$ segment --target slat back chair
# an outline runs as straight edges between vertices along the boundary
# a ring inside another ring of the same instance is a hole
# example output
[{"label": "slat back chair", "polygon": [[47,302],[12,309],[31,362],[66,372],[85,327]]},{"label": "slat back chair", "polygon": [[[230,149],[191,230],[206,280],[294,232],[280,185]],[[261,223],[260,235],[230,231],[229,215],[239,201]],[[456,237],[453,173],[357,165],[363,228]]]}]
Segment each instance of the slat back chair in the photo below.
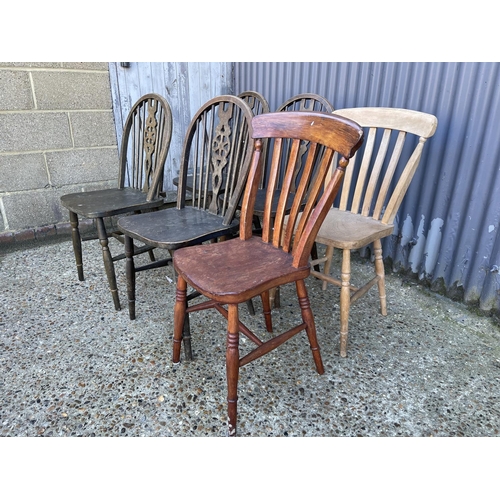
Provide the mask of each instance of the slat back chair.
[{"label": "slat back chair", "polygon": [[[393,108],[352,108],[334,111],[335,115],[352,119],[366,129],[366,140],[362,156],[353,158],[346,173],[338,207],[330,210],[315,240],[327,246],[324,258],[313,260],[313,264],[325,263],[323,272],[313,271],[313,275],[323,280],[323,290],[330,283],[340,286],[340,353],[343,358],[347,355],[347,342],[349,311],[351,304],[367,293],[372,286],[378,285],[381,314],[387,315],[384,268],[381,239],[393,233],[395,217],[420,161],[426,140],[434,134],[437,126],[437,119],[433,115],[413,110]],[[359,288],[351,285],[351,251],[360,249],[373,243],[375,277]],[[342,250],[341,280],[331,277],[330,270],[334,248]]]},{"label": "slat back chair", "polygon": [[[309,111],[315,111],[327,113],[332,113],[334,108],[328,100],[319,94],[311,93],[300,93],[288,99],[278,107],[277,112],[287,112],[294,111],[298,112]],[[257,195],[255,210],[254,223],[257,233],[261,228],[260,223],[263,213],[265,187],[268,181],[268,174],[266,169],[261,179],[260,189]],[[300,145],[299,152],[292,182],[292,193],[294,193],[297,181],[303,169],[305,156],[308,150],[309,144],[307,141],[302,141]],[[284,171],[287,165],[283,162],[280,166],[280,170],[276,187],[276,194],[272,204],[276,208],[279,195],[284,177]],[[270,291],[270,300],[273,307],[280,307],[280,298],[279,289],[274,289]],[[312,252],[312,258],[317,259],[317,250],[316,245],[313,245]],[[286,140],[283,147],[287,148],[291,148],[291,141]],[[289,197],[287,209],[289,210],[293,201],[293,196]],[[315,267],[318,272],[320,267]],[[318,151],[318,159],[321,154]],[[286,158],[285,154],[282,158]]]},{"label": "slat back chair", "polygon": [[[175,251],[182,247],[196,245],[236,234],[239,227],[236,210],[245,185],[252,153],[252,112],[243,100],[235,96],[225,95],[213,98],[203,105],[194,116],[185,135],[181,160],[176,207],[166,209],[151,213],[130,216],[119,219],[118,226],[125,236],[127,287],[130,319],[135,319],[136,273],[170,264]],[[168,249],[170,257],[137,266],[134,257],[134,239],[156,248]],[[189,328],[186,324],[185,346],[190,351]],[[192,182],[188,188],[188,175]]]},{"label": "slat back chair", "polygon": [[[98,238],[102,247],[104,265],[115,308],[120,309],[114,262],[125,257],[124,253],[112,256],[109,247],[109,236],[115,237],[123,244],[123,238],[119,231],[107,231],[105,221],[111,217],[126,213],[138,213],[149,210],[156,210],[164,204],[164,198],[160,196],[163,181],[164,167],[171,140],[172,128],[172,113],[168,102],[160,95],[152,93],[143,96],[133,105],[125,121],[120,149],[119,164],[118,188],[72,193],[61,197],[61,204],[68,209],[72,231],[72,239],[79,281],[84,281],[82,250],[82,240]],[[94,220],[97,230],[97,236],[82,237],[79,228],[79,217]],[[154,261],[154,256],[150,247],[145,246],[136,250],[137,253],[150,252],[150,258]]]},{"label": "slat back chair", "polygon": [[[179,362],[185,319],[191,312],[214,308],[228,320],[226,351],[226,365],[228,388],[228,435],[236,435],[237,399],[237,387],[240,367],[272,351],[300,332],[306,330],[317,371],[321,374],[324,370],[316,336],[315,324],[304,281],[309,274],[309,256],[316,234],[338,191],[348,161],[362,142],[363,131],[356,123],[342,117],[315,112],[265,113],[253,118],[253,136],[256,140],[251,168],[242,203],[239,237],[214,244],[178,249],[174,255],[174,266],[178,275],[174,322],[173,363]],[[264,342],[239,320],[238,305],[258,295],[262,298],[266,328],[271,333],[273,329],[268,299],[270,288],[295,282],[301,318],[297,326]],[[266,190],[262,233],[259,237],[253,233],[253,218],[262,169],[261,158],[263,141],[272,139],[270,175]],[[291,195],[294,172],[302,139],[310,142],[303,174],[296,189],[291,209],[287,210],[287,200]],[[276,210],[272,203],[283,155],[288,156],[285,178]],[[186,308],[187,283],[207,299]],[[326,187],[322,188],[335,150],[343,157]],[[244,335],[255,345],[240,357],[239,342],[240,333]],[[322,150],[319,167],[315,168],[318,150]],[[293,142],[291,148],[283,148],[283,143],[289,139]],[[288,223],[285,229],[284,220],[288,212]]]}]

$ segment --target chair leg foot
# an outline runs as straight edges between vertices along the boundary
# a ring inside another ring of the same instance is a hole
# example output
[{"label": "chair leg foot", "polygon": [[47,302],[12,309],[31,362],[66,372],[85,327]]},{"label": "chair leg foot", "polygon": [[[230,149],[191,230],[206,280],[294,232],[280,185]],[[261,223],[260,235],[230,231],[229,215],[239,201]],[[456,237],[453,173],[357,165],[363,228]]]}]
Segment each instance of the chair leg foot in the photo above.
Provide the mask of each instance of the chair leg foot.
[{"label": "chair leg foot", "polygon": [[115,309],[120,310],[121,308],[118,294],[115,271],[114,266],[108,244],[109,244],[104,222],[102,218],[96,219],[98,236],[102,249],[103,255],[103,259],[110,290],[113,298]]}]

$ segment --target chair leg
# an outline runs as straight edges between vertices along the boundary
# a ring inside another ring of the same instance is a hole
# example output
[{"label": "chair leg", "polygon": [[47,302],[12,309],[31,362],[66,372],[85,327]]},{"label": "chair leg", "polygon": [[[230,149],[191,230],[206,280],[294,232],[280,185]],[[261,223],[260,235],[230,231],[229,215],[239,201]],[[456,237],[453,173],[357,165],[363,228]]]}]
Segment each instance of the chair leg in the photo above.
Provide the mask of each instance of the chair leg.
[{"label": "chair leg", "polygon": [[226,349],[226,366],[228,393],[227,397],[228,409],[228,435],[232,437],[236,436],[237,408],[237,390],[239,371],[239,329],[238,308],[238,304],[229,304],[228,309],[227,344]]},{"label": "chair leg", "polygon": [[72,230],[72,238],[73,248],[76,262],[78,277],[79,281],[84,281],[83,265],[82,258],[82,251],[81,236],[79,230],[79,223],[77,214],[71,211],[69,211],[70,222]]},{"label": "chair leg", "polygon": [[186,289],[187,291],[187,283],[180,275],[177,280],[176,296],[176,300],[174,308],[174,325],[173,348],[173,363],[178,363],[180,360],[181,343],[182,343],[186,312],[187,298]]},{"label": "chair leg", "polygon": [[269,294],[270,296],[269,290],[267,291],[262,293],[261,295],[261,299],[263,307],[264,319],[265,317],[266,330],[271,333],[273,332],[272,321],[271,311],[270,298]]},{"label": "chair leg", "polygon": [[[184,313],[184,319],[182,333],[182,337],[184,348],[184,352],[186,360],[193,360],[193,359],[190,328],[189,315],[190,314]],[[179,277],[177,273],[173,267],[175,279],[178,283]],[[185,293],[185,310],[188,306],[187,293]],[[174,251],[169,248],[170,255],[173,260]],[[187,284],[186,287],[187,290]]]},{"label": "chair leg", "polygon": [[319,345],[317,340],[315,323],[313,314],[311,309],[306,287],[303,280],[296,281],[296,287],[302,318],[306,326],[306,331],[309,341],[317,371],[320,375],[324,373],[324,368],[321,357]]},{"label": "chair leg", "polygon": [[340,353],[341,357],[347,357],[347,352],[348,321],[349,318],[350,300],[350,259],[351,255],[349,249],[344,249],[342,259],[341,280],[340,303]]},{"label": "chair leg", "polygon": [[[334,252],[334,247],[330,245],[328,245],[325,253],[325,257],[327,260],[325,261],[323,274],[328,275],[330,275],[330,270]],[[322,284],[322,290],[326,290],[328,283],[328,282],[324,280]]]},{"label": "chair leg", "polygon": [[127,289],[128,303],[129,317],[132,321],[136,318],[135,305],[135,292],[136,280],[135,273],[134,252],[134,248],[133,239],[125,234],[124,241],[126,261],[126,273]]},{"label": "chair leg", "polygon": [[[317,260],[318,258],[317,245],[315,241],[311,249],[311,259],[313,260]],[[320,272],[320,269],[319,264],[317,264],[313,266],[313,269],[318,272]]]},{"label": "chair leg", "polygon": [[109,248],[109,242],[103,218],[96,218],[98,236],[102,248],[104,265],[110,289],[116,310],[121,310],[117,287],[114,265]]},{"label": "chair leg", "polygon": [[375,240],[373,246],[374,244],[375,262],[375,272],[379,278],[378,285],[381,313],[383,316],[387,315],[386,297],[385,284],[385,273],[383,261],[381,240]]}]

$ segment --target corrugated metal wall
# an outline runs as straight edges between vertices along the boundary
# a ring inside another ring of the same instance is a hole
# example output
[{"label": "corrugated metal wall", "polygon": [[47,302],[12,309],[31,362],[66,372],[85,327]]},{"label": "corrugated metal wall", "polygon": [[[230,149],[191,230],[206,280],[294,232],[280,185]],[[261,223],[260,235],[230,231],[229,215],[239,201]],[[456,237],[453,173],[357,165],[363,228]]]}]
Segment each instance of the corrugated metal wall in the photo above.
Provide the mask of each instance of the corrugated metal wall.
[{"label": "corrugated metal wall", "polygon": [[235,94],[249,89],[259,91],[268,99],[271,110],[277,109],[282,102],[297,93],[314,92],[325,96],[336,108],[364,106],[384,106],[414,109],[434,114],[439,120],[437,132],[427,143],[421,163],[399,212],[394,235],[384,242],[384,256],[392,259],[395,268],[411,271],[434,288],[469,303],[476,303],[485,311],[500,313],[500,63],[303,63],[248,62],[235,64]]}]

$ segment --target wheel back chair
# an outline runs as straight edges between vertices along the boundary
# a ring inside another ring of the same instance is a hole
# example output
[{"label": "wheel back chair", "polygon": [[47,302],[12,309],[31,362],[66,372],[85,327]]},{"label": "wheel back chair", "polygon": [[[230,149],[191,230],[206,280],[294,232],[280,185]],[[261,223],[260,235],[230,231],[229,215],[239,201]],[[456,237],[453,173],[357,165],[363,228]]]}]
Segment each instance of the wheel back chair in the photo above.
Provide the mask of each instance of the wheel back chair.
[{"label": "wheel back chair", "polygon": [[[243,100],[235,96],[223,95],[210,100],[197,111],[190,124],[184,139],[177,196],[177,206],[150,213],[119,218],[118,226],[125,236],[126,269],[129,312],[130,319],[135,319],[136,273],[169,264],[178,248],[214,241],[218,238],[236,235],[240,221],[235,217],[238,202],[244,190],[252,153],[252,112]],[[134,239],[156,248],[168,249],[170,255],[166,258],[137,267],[134,260]],[[186,322],[184,340],[187,356],[192,359],[189,326]],[[188,188],[188,175],[192,181]]]},{"label": "wheel back chair", "polygon": [[[72,231],[72,239],[79,281],[84,281],[82,250],[82,240],[98,238],[102,247],[104,265],[110,289],[116,310],[121,310],[115,272],[114,262],[125,257],[124,253],[112,256],[109,247],[109,235],[123,243],[123,238],[119,231],[107,232],[104,219],[126,213],[138,213],[150,210],[156,210],[164,204],[164,198],[159,194],[162,188],[164,167],[171,140],[172,128],[172,116],[169,104],[162,96],[151,93],[143,96],[133,105],[126,119],[120,148],[118,188],[81,192],[64,195],[60,200],[62,205],[68,209]],[[98,236],[82,237],[79,230],[79,217],[95,220]],[[149,252],[150,258],[155,260],[150,246],[136,249],[136,253]]]},{"label": "wheel back chair", "polygon": [[[333,114],[354,120],[367,130],[366,139],[362,156],[361,151],[351,161],[345,177],[338,208],[332,208],[328,213],[316,237],[316,242],[327,246],[324,258],[313,260],[311,266],[325,262],[323,272],[313,271],[313,275],[323,280],[323,290],[330,283],[340,286],[340,353],[343,358],[347,355],[348,320],[350,306],[367,292],[373,285],[378,284],[381,315],[387,315],[384,270],[381,239],[393,233],[394,225],[393,221],[418,166],[426,140],[434,134],[437,126],[437,119],[433,115],[412,110],[393,108],[352,108],[337,110]],[[375,275],[369,282],[359,288],[351,285],[351,251],[360,249],[373,243]],[[341,281],[329,275],[334,248],[342,249]]]},{"label": "wheel back chair", "polygon": [[[178,249],[174,255],[174,266],[178,275],[174,320],[173,363],[179,363],[185,318],[192,312],[215,307],[227,320],[226,367],[228,391],[228,434],[233,437],[236,433],[237,407],[237,387],[240,367],[270,352],[303,330],[307,333],[317,371],[321,374],[324,370],[316,336],[315,324],[304,281],[310,272],[309,257],[316,234],[336,195],[348,161],[362,142],[363,132],[357,124],[340,116],[315,112],[279,112],[259,115],[252,120],[255,145],[251,167],[242,204],[238,237],[214,244]],[[261,340],[239,320],[238,304],[261,295],[267,332],[273,332],[268,296],[270,288],[295,282],[302,321],[297,326],[266,341]],[[266,191],[261,235],[254,235],[253,218],[262,169],[261,157],[263,140],[269,140],[271,163]],[[308,141],[309,146],[303,171],[297,186],[293,186],[294,173],[302,141]],[[272,207],[283,154],[287,156],[287,165],[277,207]],[[186,307],[187,284],[205,297],[207,301]],[[328,184],[324,184],[335,150],[343,157]],[[240,332],[255,344],[254,348],[240,357],[239,342]],[[294,201],[288,210],[288,200],[293,192]],[[288,225],[285,231],[283,221],[288,212]],[[290,148],[282,147],[287,140],[293,141]],[[321,160],[317,161],[317,152],[321,152]],[[302,209],[300,222],[295,224]]]}]

